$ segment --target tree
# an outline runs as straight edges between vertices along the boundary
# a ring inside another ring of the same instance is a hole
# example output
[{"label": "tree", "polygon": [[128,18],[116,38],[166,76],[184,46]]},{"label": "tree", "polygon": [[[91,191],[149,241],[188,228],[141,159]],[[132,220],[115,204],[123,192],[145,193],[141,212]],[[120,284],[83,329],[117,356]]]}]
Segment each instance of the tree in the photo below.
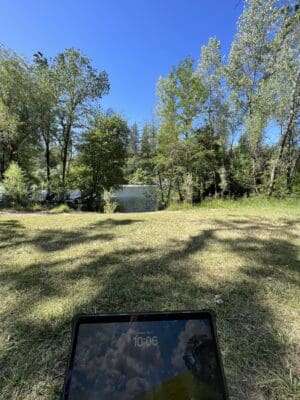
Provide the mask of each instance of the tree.
[{"label": "tree", "polygon": [[138,167],[139,159],[139,134],[138,127],[136,123],[134,123],[130,128],[129,136],[128,141],[128,147],[127,151],[128,155],[127,160],[125,171],[125,175],[130,183],[137,170],[139,166]]},{"label": "tree", "polygon": [[137,156],[139,147],[139,134],[138,127],[136,123],[134,123],[131,127],[130,129],[128,141],[128,154],[130,157],[134,157]]},{"label": "tree", "polygon": [[153,121],[152,123],[146,123],[142,130],[141,136],[140,147],[138,155],[137,167],[144,172],[138,176],[144,179],[139,183],[148,184],[155,184],[155,174],[154,170],[155,166],[154,159],[156,155],[156,151],[157,143],[156,144],[157,136],[157,129]]},{"label": "tree", "polygon": [[248,147],[252,162],[252,169],[251,174],[253,190],[259,195],[258,183],[258,179],[262,171],[262,164],[260,156],[263,139],[264,130],[267,124],[270,112],[270,103],[267,98],[265,89],[267,81],[269,77],[268,67],[272,59],[272,53],[269,51],[278,19],[278,11],[275,6],[277,0],[246,0],[243,12],[239,19],[238,26],[238,31],[232,43],[227,71],[228,82],[232,90],[236,94],[235,99],[238,103],[238,107],[243,110],[245,117],[244,121],[246,129],[246,135]]},{"label": "tree", "polygon": [[12,161],[10,165],[4,174],[4,183],[5,193],[9,200],[18,204],[25,203],[27,199],[26,197],[28,193],[26,179],[24,171],[20,168],[18,164]]},{"label": "tree", "polygon": [[[297,164],[298,150],[294,151],[292,144],[297,142],[296,137],[300,137],[299,132],[300,98],[300,9],[293,14],[288,7],[283,7],[281,16],[283,20],[276,36],[273,41],[273,47],[274,59],[276,56],[276,63],[270,63],[269,70],[271,77],[268,88],[272,95],[273,99],[273,116],[280,127],[281,132],[271,169],[270,178],[268,188],[268,195],[271,196],[273,192],[276,179],[280,165],[284,157],[285,151],[289,152],[289,167],[287,164],[287,185],[292,178],[291,173],[295,169],[291,166]],[[296,157],[290,157],[294,153]]]},{"label": "tree", "polygon": [[109,89],[109,83],[107,73],[103,71],[99,73],[92,67],[89,58],[80,53],[80,51],[73,49],[67,49],[62,53],[58,54],[55,58],[52,67],[52,71],[54,80],[59,93],[59,105],[57,111],[58,121],[60,128],[57,135],[57,139],[61,148],[62,174],[62,187],[65,188],[66,178],[69,163],[72,157],[72,151],[75,139],[74,135],[84,128],[84,123],[91,112],[91,107],[104,95],[108,93]]},{"label": "tree", "polygon": [[170,201],[172,188],[177,178],[177,166],[179,163],[179,136],[178,109],[176,94],[176,81],[174,71],[172,71],[167,78],[159,78],[157,86],[157,95],[158,99],[157,112],[160,122],[157,141],[158,141],[157,153],[155,170],[158,175],[159,184],[160,188],[162,205],[167,206]]},{"label": "tree", "polygon": [[34,70],[36,75],[37,85],[37,91],[35,94],[35,99],[36,105],[35,110],[37,121],[37,129],[44,145],[44,154],[46,166],[46,178],[47,198],[50,198],[51,186],[51,145],[54,140],[57,129],[56,115],[58,104],[58,91],[55,85],[52,72],[49,66],[48,60],[44,57],[42,53],[39,52],[34,55]]},{"label": "tree", "polygon": [[16,161],[29,175],[34,166],[30,161],[34,156],[38,150],[39,141],[36,128],[34,95],[37,91],[36,83],[34,77],[33,71],[25,60],[12,52],[0,47],[0,91],[1,113],[6,115],[5,120],[10,120],[10,128],[5,130],[2,137],[5,144],[2,148],[2,152],[1,157],[3,166],[2,170],[7,168],[11,161]]},{"label": "tree", "polygon": [[193,123],[198,117],[201,111],[207,95],[201,80],[195,72],[194,65],[194,61],[189,57],[179,63],[179,64],[174,70],[174,74],[176,86],[175,93],[177,97],[179,130],[184,139],[188,138],[192,131]]},{"label": "tree", "polygon": [[[158,174],[162,195],[162,202],[166,204],[170,201],[172,187],[176,187],[180,201],[184,201],[184,192],[181,187],[187,179],[190,180],[190,175],[193,174],[190,161],[192,156],[190,143],[190,139],[193,134],[194,128],[194,124],[197,120],[199,116],[206,98],[205,90],[198,75],[195,73],[194,64],[190,57],[179,63],[178,67],[174,68],[166,79],[160,78],[157,89],[158,101],[158,114],[160,121],[160,125],[158,139],[158,155],[156,159],[156,170]],[[168,187],[166,193],[166,200],[163,192],[164,185]],[[167,185],[163,182],[167,180]]]},{"label": "tree", "polygon": [[0,152],[1,156],[0,169],[0,179],[2,178],[7,164],[9,160],[9,154],[8,154],[11,143],[14,142],[15,138],[17,135],[17,120],[13,116],[9,114],[8,108],[6,107],[0,99]]},{"label": "tree", "polygon": [[[219,171],[222,172],[223,182],[226,176],[225,167],[225,154],[227,141],[228,109],[225,99],[225,72],[221,54],[221,43],[215,38],[210,38],[207,46],[202,46],[199,64],[198,63],[197,73],[205,89],[206,95],[207,96],[204,104],[202,108],[202,115],[206,118],[204,122],[208,129],[202,132],[210,134],[211,138],[210,142],[213,147],[216,141],[219,145],[218,149],[220,154],[222,148],[223,157],[220,161],[218,156],[214,159],[219,163],[214,163],[211,165],[215,192],[215,196],[217,196],[218,188]],[[212,150],[212,149],[207,149],[207,151]]]},{"label": "tree", "polygon": [[81,143],[78,147],[79,154],[78,156],[77,179],[80,188],[85,194],[89,196],[89,206],[92,207],[100,208],[102,194],[104,190],[109,190],[113,187],[121,184],[125,182],[123,169],[125,165],[126,160],[129,129],[126,122],[121,116],[115,115],[106,116],[100,114],[95,120],[91,129],[84,133]]}]

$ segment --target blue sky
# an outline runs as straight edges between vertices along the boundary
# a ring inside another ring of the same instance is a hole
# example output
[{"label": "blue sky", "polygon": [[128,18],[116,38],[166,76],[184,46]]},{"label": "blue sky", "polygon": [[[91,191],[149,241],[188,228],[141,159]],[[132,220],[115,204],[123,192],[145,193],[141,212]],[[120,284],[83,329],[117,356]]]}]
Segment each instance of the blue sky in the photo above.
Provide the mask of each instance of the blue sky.
[{"label": "blue sky", "polygon": [[140,125],[153,117],[155,109],[155,88],[158,77],[167,75],[171,67],[190,54],[196,61],[199,57],[201,46],[207,43],[209,37],[214,36],[221,40],[223,54],[227,56],[235,32],[237,19],[242,10],[242,0],[87,0],[83,1],[75,0],[0,0],[0,43],[31,59],[33,54],[38,50],[47,56],[54,56],[68,47],[78,48],[91,58],[94,66],[100,70],[105,69],[109,75],[111,86],[110,94],[103,99],[102,104],[104,108],[111,108],[123,114],[131,124],[135,121]]}]

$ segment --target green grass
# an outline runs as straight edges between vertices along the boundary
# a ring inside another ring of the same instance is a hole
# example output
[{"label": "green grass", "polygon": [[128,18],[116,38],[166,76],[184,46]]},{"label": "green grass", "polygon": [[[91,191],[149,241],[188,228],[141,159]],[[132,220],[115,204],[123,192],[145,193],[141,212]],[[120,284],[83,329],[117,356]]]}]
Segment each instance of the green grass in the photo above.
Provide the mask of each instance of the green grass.
[{"label": "green grass", "polygon": [[53,208],[49,211],[52,214],[58,214],[67,213],[71,211],[70,207],[66,204],[61,204]]},{"label": "green grass", "polygon": [[[153,213],[103,215],[88,213],[51,215],[43,214],[0,214],[0,400],[18,400],[59,399],[68,351],[71,319],[76,312],[194,309],[210,308],[215,310],[226,374],[232,400],[300,399],[300,329],[299,248],[300,208],[279,204],[275,206],[263,206],[198,208],[182,211],[168,211]],[[216,304],[215,295],[221,296],[222,304]]]},{"label": "green grass", "polygon": [[188,210],[196,208],[210,208],[235,209],[255,208],[266,209],[275,208],[281,210],[284,208],[291,208],[300,209],[300,198],[286,197],[288,198],[282,199],[270,198],[262,196],[254,196],[249,198],[245,197],[234,200],[222,199],[214,199],[216,198],[207,199],[199,204],[193,205],[186,203],[178,203],[174,202],[167,208],[172,211],[183,210]]}]

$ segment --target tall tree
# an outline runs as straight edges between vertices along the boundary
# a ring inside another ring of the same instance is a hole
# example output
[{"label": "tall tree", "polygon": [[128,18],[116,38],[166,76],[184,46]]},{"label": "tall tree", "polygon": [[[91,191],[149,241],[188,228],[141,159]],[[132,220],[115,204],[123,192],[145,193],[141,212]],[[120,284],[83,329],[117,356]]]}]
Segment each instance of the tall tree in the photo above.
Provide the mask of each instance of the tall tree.
[{"label": "tall tree", "polygon": [[160,78],[157,85],[157,95],[158,99],[157,112],[159,119],[158,145],[155,170],[158,174],[162,205],[166,206],[169,204],[171,196],[171,191],[177,176],[177,166],[179,163],[179,145],[180,141],[179,136],[178,109],[176,94],[176,81],[174,71],[172,71],[167,78]]},{"label": "tall tree", "polygon": [[3,175],[7,165],[10,159],[11,148],[11,144],[14,142],[17,135],[17,122],[16,118],[9,113],[8,109],[0,98],[0,154],[1,158],[0,163],[0,179],[2,179],[4,175]]},{"label": "tall tree", "polygon": [[155,123],[151,122],[144,125],[142,129],[141,136],[140,145],[138,157],[138,165],[139,169],[138,174],[140,173],[140,183],[149,184],[155,184],[155,175],[154,168],[155,166],[154,159],[156,155],[157,145],[156,141],[157,139],[157,129]]},{"label": "tall tree", "polygon": [[[211,136],[209,141],[205,140],[206,143],[210,143],[212,147],[206,150],[211,151],[218,142],[219,154],[221,150],[223,154],[222,160],[217,157],[215,159],[216,163],[211,163],[215,194],[217,197],[218,187],[219,172],[222,168],[225,172],[225,153],[227,141],[227,123],[228,125],[227,116],[228,112],[227,108],[227,104],[225,100],[226,89],[225,84],[225,73],[221,55],[221,46],[220,41],[215,38],[210,38],[207,46],[202,46],[201,51],[200,60],[198,65],[197,74],[200,78],[205,90],[207,97],[202,109],[202,115],[204,116],[207,129],[198,131],[198,134],[202,132]],[[223,173],[224,177],[225,180],[225,173]]]},{"label": "tall tree", "polygon": [[86,118],[92,105],[96,102],[109,91],[109,83],[107,73],[104,71],[98,73],[91,65],[90,59],[77,50],[71,48],[66,50],[55,57],[52,69],[54,80],[59,92],[58,122],[60,126],[57,138],[61,147],[62,175],[62,187],[65,188],[67,170],[69,162],[72,157],[72,150],[74,143],[75,133],[82,129]]},{"label": "tall tree", "polygon": [[270,47],[278,17],[278,11],[275,6],[277,0],[246,0],[243,12],[238,22],[238,31],[232,44],[227,71],[228,80],[231,88],[236,94],[235,98],[239,107],[243,110],[245,117],[246,136],[249,150],[252,161],[252,185],[255,192],[259,195],[258,182],[259,176],[262,172],[261,152],[264,130],[267,124],[270,111],[268,102],[264,94],[265,80],[268,79],[268,67],[271,58]]},{"label": "tall tree", "polygon": [[[283,159],[285,150],[289,152],[289,156],[295,153],[294,164],[296,165],[298,156],[298,152],[292,150],[292,144],[297,142],[297,136],[300,137],[299,125],[300,107],[300,8],[294,12],[290,7],[285,6],[281,10],[281,24],[275,37],[272,44],[272,49],[276,62],[270,63],[269,72],[271,77],[267,88],[271,93],[273,101],[273,116],[280,127],[281,133],[277,146],[272,164],[268,189],[268,195],[271,196],[273,192],[279,167]],[[292,178],[290,174],[294,169],[291,165],[294,160],[289,160],[290,168],[287,165],[289,180]]]},{"label": "tall tree", "polygon": [[158,101],[158,115],[160,119],[160,127],[158,139],[158,146],[157,169],[159,176],[159,181],[162,182],[162,173],[167,174],[168,178],[167,203],[169,202],[172,187],[176,187],[180,200],[184,200],[184,194],[182,190],[182,186],[185,181],[186,175],[192,175],[190,159],[192,156],[191,152],[190,139],[193,133],[194,124],[199,116],[204,102],[206,98],[205,90],[198,75],[195,73],[194,64],[191,58],[187,58],[174,68],[166,79],[160,78],[157,89]]},{"label": "tall tree", "polygon": [[138,127],[136,123],[134,123],[130,128],[130,130],[128,142],[128,155],[132,157],[136,156],[138,152],[139,144],[139,132]]},{"label": "tall tree", "polygon": [[34,95],[37,89],[33,71],[25,60],[12,52],[0,47],[0,99],[2,106],[2,110],[11,121],[10,126],[12,129],[8,130],[4,133],[5,137],[6,148],[2,148],[4,152],[1,156],[5,169],[11,161],[16,161],[29,173],[32,167],[30,160],[38,143],[38,138],[36,128]]},{"label": "tall tree", "polygon": [[136,123],[134,123],[130,128],[129,136],[128,141],[128,154],[125,171],[125,174],[129,182],[134,181],[135,184],[135,180],[134,177],[139,167],[139,132],[138,127]]},{"label": "tall tree", "polygon": [[34,94],[36,103],[35,111],[36,115],[38,132],[43,142],[46,167],[46,176],[47,198],[50,198],[51,186],[51,143],[53,142],[57,129],[57,125],[56,116],[58,104],[58,91],[55,85],[52,72],[49,66],[48,60],[44,57],[42,53],[39,52],[34,55],[34,63],[33,67],[36,75],[37,87],[38,91]]}]

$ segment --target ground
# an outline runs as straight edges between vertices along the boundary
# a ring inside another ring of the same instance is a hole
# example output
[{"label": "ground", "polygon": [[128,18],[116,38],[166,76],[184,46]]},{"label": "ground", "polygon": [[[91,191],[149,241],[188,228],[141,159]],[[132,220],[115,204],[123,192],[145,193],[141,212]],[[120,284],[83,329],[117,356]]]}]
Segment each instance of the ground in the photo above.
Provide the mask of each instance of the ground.
[{"label": "ground", "polygon": [[154,213],[102,215],[92,213],[53,215],[31,214],[0,214],[0,399],[10,400],[59,399],[70,339],[70,321],[75,312],[195,309],[210,308],[216,311],[219,337],[231,399],[300,399],[300,330],[299,247],[300,209],[290,208],[245,207],[240,209],[199,209],[184,211],[167,211]]}]

